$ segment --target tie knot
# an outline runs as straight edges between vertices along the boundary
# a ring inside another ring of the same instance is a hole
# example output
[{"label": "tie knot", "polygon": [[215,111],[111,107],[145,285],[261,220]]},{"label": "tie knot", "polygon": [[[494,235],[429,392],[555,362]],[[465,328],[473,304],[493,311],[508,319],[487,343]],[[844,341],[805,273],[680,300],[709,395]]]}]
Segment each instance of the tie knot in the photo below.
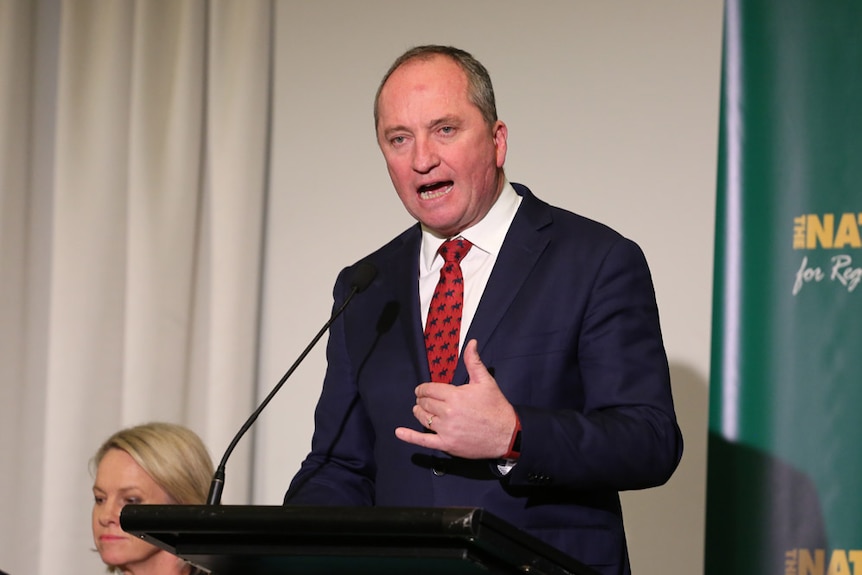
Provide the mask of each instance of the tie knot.
[{"label": "tie knot", "polygon": [[472,245],[468,240],[461,238],[456,238],[443,243],[438,250],[438,253],[443,257],[446,262],[460,262],[467,253],[471,249]]}]

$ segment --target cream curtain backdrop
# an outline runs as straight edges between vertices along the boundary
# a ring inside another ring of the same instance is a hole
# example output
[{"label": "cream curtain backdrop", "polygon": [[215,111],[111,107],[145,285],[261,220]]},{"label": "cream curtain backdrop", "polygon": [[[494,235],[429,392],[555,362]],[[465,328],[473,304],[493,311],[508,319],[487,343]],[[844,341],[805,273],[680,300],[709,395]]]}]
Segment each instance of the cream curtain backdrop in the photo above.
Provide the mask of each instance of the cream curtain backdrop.
[{"label": "cream curtain backdrop", "polygon": [[[706,426],[722,0],[541,0],[439,0],[432,2],[390,0],[0,0],[0,569],[15,575],[86,575],[104,572],[90,538],[91,482],[87,462],[100,441],[121,426],[152,419],[181,421],[201,433],[216,460],[255,405],[265,396],[329,316],[335,274],[412,223],[394,193],[374,138],[371,108],[376,86],[392,59],[411,45],[448,42],[469,50],[487,65],[495,82],[498,110],[509,128],[508,174],[546,200],[609,224],[642,244],[653,271],[686,451],[679,470],[665,487],[622,495],[632,559],[637,575],[689,575],[702,571]],[[278,504],[311,441],[313,411],[325,367],[322,340],[239,445],[228,465],[224,503]]]},{"label": "cream curtain backdrop", "polygon": [[[0,191],[2,226],[2,348],[2,483],[0,487],[0,568],[14,574],[83,574],[103,571],[89,532],[90,486],[88,460],[99,443],[119,427],[154,419],[184,422],[202,435],[216,459],[253,406],[268,143],[272,6],[270,1],[132,1],[88,0],[60,1],[2,0],[0,7]],[[224,500],[245,502],[249,499],[250,448],[232,457]]]}]

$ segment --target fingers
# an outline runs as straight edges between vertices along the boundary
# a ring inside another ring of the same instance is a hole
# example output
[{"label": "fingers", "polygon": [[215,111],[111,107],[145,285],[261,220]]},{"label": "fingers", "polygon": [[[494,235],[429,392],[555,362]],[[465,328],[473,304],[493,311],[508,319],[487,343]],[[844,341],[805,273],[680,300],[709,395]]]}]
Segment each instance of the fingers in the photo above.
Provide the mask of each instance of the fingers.
[{"label": "fingers", "polygon": [[495,380],[480,358],[477,341],[471,338],[463,349],[463,359],[468,372],[469,384],[461,386],[429,382],[417,386],[414,391],[416,400],[411,412],[423,429],[397,428],[394,433],[398,439],[411,444],[471,458],[482,458],[498,448],[489,449],[486,445],[487,411],[497,404],[500,393]]},{"label": "fingers", "polygon": [[467,370],[470,383],[483,383],[494,379],[484,364],[481,359],[478,352],[478,345],[476,340],[472,339],[466,345],[462,353],[465,366]]},{"label": "fingers", "polygon": [[412,410],[414,416],[418,422],[426,428],[431,429],[434,422],[434,418],[437,417],[437,414],[427,410],[418,404],[415,404]]},{"label": "fingers", "polygon": [[481,364],[481,359],[478,353],[478,347],[477,340],[472,339],[467,342],[462,352],[462,355],[466,364],[471,363],[475,363],[477,362]]},{"label": "fingers", "polygon": [[414,389],[417,403],[422,402],[446,402],[457,389],[457,386],[447,384],[430,382],[421,384]]},{"label": "fingers", "polygon": [[406,427],[400,427],[395,429],[395,434],[397,438],[404,442],[423,447],[433,449],[440,449],[441,445],[440,439],[436,434],[417,431]]}]

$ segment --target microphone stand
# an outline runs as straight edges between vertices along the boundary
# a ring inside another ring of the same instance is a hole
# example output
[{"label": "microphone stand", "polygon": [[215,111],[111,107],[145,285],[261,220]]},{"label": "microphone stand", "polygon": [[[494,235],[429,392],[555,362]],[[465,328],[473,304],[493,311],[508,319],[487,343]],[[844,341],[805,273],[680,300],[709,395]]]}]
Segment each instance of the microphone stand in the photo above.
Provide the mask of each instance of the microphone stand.
[{"label": "microphone stand", "polygon": [[224,487],[226,463],[239,441],[254,423],[262,411],[270,402],[291,375],[333,323],[341,314],[355,295],[369,286],[376,274],[376,268],[368,262],[362,261],[354,272],[350,292],[343,303],[332,315],[266,397],[249,417],[234,437],[224,454],[213,476],[208,495],[206,505],[219,505]]}]

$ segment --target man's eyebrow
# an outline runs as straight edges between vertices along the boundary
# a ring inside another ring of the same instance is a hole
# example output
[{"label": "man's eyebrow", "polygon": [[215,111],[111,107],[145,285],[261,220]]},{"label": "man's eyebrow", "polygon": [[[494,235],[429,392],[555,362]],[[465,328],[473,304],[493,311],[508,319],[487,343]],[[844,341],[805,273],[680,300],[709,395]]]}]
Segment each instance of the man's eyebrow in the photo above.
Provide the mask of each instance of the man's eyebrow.
[{"label": "man's eyebrow", "polygon": [[460,124],[460,117],[453,115],[447,115],[429,122],[428,127],[431,128],[436,127],[441,125],[456,124]]},{"label": "man's eyebrow", "polygon": [[386,137],[390,136],[392,133],[401,132],[411,132],[406,126],[400,125],[388,127],[381,132]]},{"label": "man's eyebrow", "polygon": [[441,124],[457,124],[461,121],[458,116],[452,115],[454,114],[450,114],[439,118],[428,123],[429,126],[438,126]]}]

